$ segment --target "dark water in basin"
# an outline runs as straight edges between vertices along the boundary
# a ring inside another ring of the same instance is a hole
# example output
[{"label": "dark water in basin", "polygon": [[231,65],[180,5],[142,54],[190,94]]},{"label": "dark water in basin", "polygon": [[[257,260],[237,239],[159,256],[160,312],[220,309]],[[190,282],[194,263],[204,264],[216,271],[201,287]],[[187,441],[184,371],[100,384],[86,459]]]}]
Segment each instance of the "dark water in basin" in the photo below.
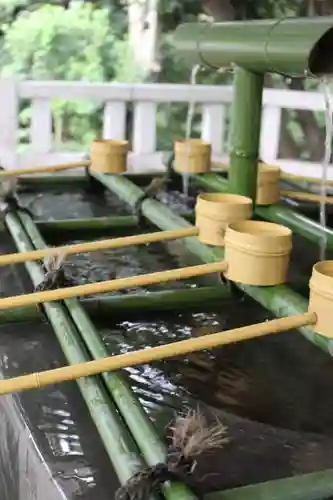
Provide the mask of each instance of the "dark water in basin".
[{"label": "dark water in basin", "polygon": [[[192,355],[186,358],[127,370],[131,383],[161,435],[179,407],[200,405],[204,412],[217,414],[229,429],[230,443],[209,460],[198,464],[198,474],[214,473],[205,483],[207,489],[219,489],[331,467],[333,459],[333,409],[330,386],[333,375],[332,359],[310,344],[297,332],[288,333],[229,346],[209,352]],[[112,498],[117,484],[107,457],[75,383],[69,383],[0,399],[13,401],[20,407],[36,441],[53,474],[69,498]],[[265,320],[272,317],[250,299],[223,301],[219,310],[157,315],[148,314],[138,317],[111,318],[107,325],[99,325],[99,331],[110,353],[126,352],[146,345],[152,346]],[[63,365],[65,361],[51,328],[43,323],[1,326],[0,355],[1,368],[6,377]],[[173,253],[169,256],[163,245],[153,245],[100,254],[92,260],[83,255],[71,258],[71,270],[80,282],[107,279],[110,272],[118,277],[184,265],[184,258],[177,245],[168,247]],[[79,198],[69,194],[56,195],[52,199],[48,193],[37,201],[43,205],[39,213],[40,218],[86,217],[111,213],[80,194]],[[22,293],[28,287],[26,279],[14,279],[13,272],[21,269],[0,268],[1,293],[5,295]],[[193,286],[193,281],[162,285],[171,288],[177,286]],[[123,208],[115,203],[114,213],[126,214]],[[13,251],[3,240],[1,251]],[[11,491],[10,500],[22,499]]]},{"label": "dark water in basin", "polygon": [[[44,193],[22,193],[20,196],[24,206],[28,206],[33,213],[36,219],[52,220],[57,219],[94,217],[120,215],[127,215],[133,213],[128,205],[121,201],[114,195],[108,191],[93,192],[82,189],[74,189],[70,192],[64,192],[60,189]],[[193,199],[188,199],[179,192],[173,192],[169,193],[162,193],[158,197],[160,201],[171,203],[173,210],[177,213],[191,209],[194,203]]]},{"label": "dark water in basin", "polygon": [[106,191],[97,193],[90,193],[82,189],[74,189],[70,192],[55,189],[46,193],[24,193],[20,195],[20,199],[23,205],[29,207],[36,219],[50,220],[72,218],[83,218],[118,215],[129,215],[131,212],[127,205],[118,200],[115,196]]}]

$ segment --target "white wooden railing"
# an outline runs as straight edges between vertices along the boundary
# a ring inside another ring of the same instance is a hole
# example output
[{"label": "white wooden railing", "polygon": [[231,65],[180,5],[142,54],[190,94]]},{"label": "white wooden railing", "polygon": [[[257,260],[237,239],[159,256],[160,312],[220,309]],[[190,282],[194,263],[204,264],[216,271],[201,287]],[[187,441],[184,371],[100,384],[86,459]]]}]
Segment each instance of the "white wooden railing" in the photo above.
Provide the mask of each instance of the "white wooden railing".
[{"label": "white wooden railing", "polygon": [[[160,84],[99,84],[82,82],[44,81],[20,81],[14,78],[0,79],[0,162],[9,169],[15,166],[30,166],[38,164],[51,164],[66,161],[74,161],[82,157],[82,153],[54,151],[53,145],[51,104],[53,99],[94,101],[104,104],[103,133],[104,138],[125,138],[126,120],[126,106],[131,101],[134,105],[133,152],[130,159],[131,168],[158,169],[161,165],[161,156],[156,150],[156,116],[157,106],[161,103],[187,103],[190,99],[201,106],[202,113],[201,136],[212,144],[214,158],[226,160],[227,146],[225,126],[232,98],[232,87],[220,86]],[[285,171],[305,175],[320,176],[321,164],[300,161],[293,159],[287,160],[278,158],[281,124],[281,109],[299,109],[317,111],[324,111],[324,96],[319,92],[305,92],[270,89],[265,89],[263,101],[263,113],[260,150],[265,162],[279,163]],[[18,107],[21,99],[31,100],[32,110],[29,146],[22,152],[19,147],[19,134]],[[328,176],[333,179],[333,165]]]}]

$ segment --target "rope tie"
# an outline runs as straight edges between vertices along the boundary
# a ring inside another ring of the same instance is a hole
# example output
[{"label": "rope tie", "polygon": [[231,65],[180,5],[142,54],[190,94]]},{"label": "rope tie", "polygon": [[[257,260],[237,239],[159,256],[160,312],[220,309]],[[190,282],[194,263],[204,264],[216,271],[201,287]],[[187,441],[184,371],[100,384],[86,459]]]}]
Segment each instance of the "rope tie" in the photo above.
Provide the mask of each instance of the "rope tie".
[{"label": "rope tie", "polygon": [[68,276],[63,266],[65,260],[66,254],[56,253],[45,258],[43,262],[43,266],[46,272],[44,277],[42,281],[35,287],[35,292],[45,291],[50,290],[54,290],[60,288],[72,287],[76,285],[72,277]]},{"label": "rope tie", "polygon": [[143,191],[142,195],[136,200],[134,207],[134,214],[138,219],[138,225],[141,226],[143,225],[144,217],[142,211],[142,205],[145,200],[150,199],[156,199],[156,197],[161,190],[167,186],[168,180],[165,175],[159,178],[155,177],[150,183]]},{"label": "rope tie", "polygon": [[190,410],[187,414],[177,417],[174,425],[171,429],[171,443],[167,450],[166,460],[165,463],[158,463],[151,467],[147,467],[133,475],[124,486],[118,489],[115,496],[115,500],[145,500],[155,493],[160,493],[162,487],[165,482],[172,481],[183,483],[199,500],[203,498],[199,482],[204,478],[195,478],[194,474],[197,459],[201,454],[209,452],[222,446],[228,441],[226,434],[226,428],[219,422],[212,426],[208,427],[205,418],[197,411]]},{"label": "rope tie", "polygon": [[158,178],[154,178],[148,186],[144,190],[143,194],[139,197],[134,206],[134,214],[138,219],[138,225],[141,226],[143,225],[143,219],[142,206],[143,202],[147,199],[156,199],[157,196],[162,189],[170,190],[171,189],[179,189],[179,177],[176,173],[173,168],[173,164],[175,156],[173,151],[166,163],[166,169],[165,173],[162,177]]}]

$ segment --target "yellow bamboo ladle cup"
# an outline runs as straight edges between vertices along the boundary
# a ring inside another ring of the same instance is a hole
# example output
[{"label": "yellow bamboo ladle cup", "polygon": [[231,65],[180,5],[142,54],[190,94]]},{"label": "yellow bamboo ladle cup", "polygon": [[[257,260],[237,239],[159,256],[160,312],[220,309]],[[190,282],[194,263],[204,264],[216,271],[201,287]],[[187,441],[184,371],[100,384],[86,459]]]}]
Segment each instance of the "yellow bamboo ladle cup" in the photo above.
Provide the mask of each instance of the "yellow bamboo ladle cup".
[{"label": "yellow bamboo ladle cup", "polygon": [[66,255],[70,255],[89,252],[126,247],[156,242],[174,240],[187,237],[197,236],[200,230],[193,226],[175,230],[165,231],[160,231],[149,233],[102,240],[91,242],[47,248],[38,250],[0,255],[0,266],[20,263],[30,261],[40,260],[48,256],[55,255],[62,253]]},{"label": "yellow bamboo ladle cup", "polygon": [[50,385],[107,372],[169,358],[182,356],[187,354],[228,344],[260,337],[308,325],[314,325],[317,320],[316,314],[312,312],[283,318],[230,330],[181,341],[161,346],[145,349],[92,361],[41,372],[34,373],[0,381],[0,394],[2,395],[14,392],[20,392],[31,389],[35,389]]},{"label": "yellow bamboo ladle cup", "polygon": [[[186,279],[213,273],[225,273],[228,279],[245,284],[261,286],[271,286],[285,282],[288,267],[291,248],[291,238],[292,234],[289,228],[276,224],[261,221],[246,220],[232,223],[228,226],[225,236],[225,260],[223,261],[135,276],[60,289],[43,291],[0,299],[0,310],[72,298],[155,284],[176,280]],[[192,234],[196,228],[188,228],[187,235]]]},{"label": "yellow bamboo ladle cup", "polygon": [[43,173],[62,171],[73,169],[81,167],[88,167],[90,164],[90,160],[85,160],[77,162],[54,165],[39,166],[33,167],[16,169],[12,169],[0,171],[0,177],[6,177],[4,178],[10,177],[30,174]]}]

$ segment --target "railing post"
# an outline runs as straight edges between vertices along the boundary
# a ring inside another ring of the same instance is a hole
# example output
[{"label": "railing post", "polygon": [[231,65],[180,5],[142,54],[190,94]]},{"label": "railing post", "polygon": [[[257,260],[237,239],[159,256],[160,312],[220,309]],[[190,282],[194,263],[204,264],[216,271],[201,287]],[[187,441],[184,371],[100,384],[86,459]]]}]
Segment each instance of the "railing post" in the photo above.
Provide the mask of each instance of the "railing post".
[{"label": "railing post", "polygon": [[114,139],[121,140],[126,138],[126,106],[125,102],[121,101],[115,101],[111,102],[107,102],[104,109],[103,128],[103,139]]},{"label": "railing post", "polygon": [[281,128],[281,114],[282,112],[281,107],[274,105],[270,105],[268,104],[263,106],[262,119],[261,133],[260,140],[260,155],[263,161],[272,163],[276,161],[279,155],[280,134]]},{"label": "railing post", "polygon": [[143,101],[141,102],[135,102],[134,114],[133,152],[139,154],[150,154],[155,153],[156,149],[156,109],[157,107],[155,102]]},{"label": "railing post", "polygon": [[36,153],[37,158],[50,152],[53,146],[52,125],[52,119],[51,98],[36,98],[32,100],[31,107],[31,127],[30,131],[31,141],[31,145],[33,153]]},{"label": "railing post", "polygon": [[17,161],[18,133],[19,117],[19,99],[16,79],[12,77],[8,77],[4,78],[0,78],[0,158],[0,164],[6,168],[15,168]]},{"label": "railing post", "polygon": [[219,104],[203,104],[202,109],[202,114],[201,137],[204,141],[210,142],[212,146],[212,150],[213,154],[219,155],[224,152],[225,148],[225,114],[226,106]]}]

